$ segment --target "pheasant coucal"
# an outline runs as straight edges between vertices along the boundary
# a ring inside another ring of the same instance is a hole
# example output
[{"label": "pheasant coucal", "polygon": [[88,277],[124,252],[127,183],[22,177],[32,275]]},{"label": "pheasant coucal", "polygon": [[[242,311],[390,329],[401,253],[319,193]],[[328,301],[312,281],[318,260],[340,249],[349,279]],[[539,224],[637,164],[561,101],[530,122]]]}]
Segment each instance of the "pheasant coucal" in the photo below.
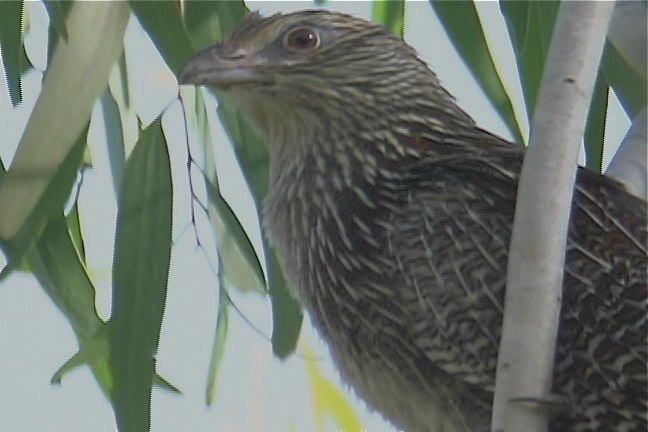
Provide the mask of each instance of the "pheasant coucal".
[{"label": "pheasant coucal", "polygon": [[[377,24],[340,13],[317,10],[267,17],[250,14],[226,40],[196,55],[181,72],[181,83],[213,86],[231,96],[268,142],[270,158],[270,190],[264,206],[264,228],[280,259],[290,285],[329,347],[340,374],[359,396],[398,427],[410,431],[488,431],[503,310],[507,258],[524,147],[503,140],[479,128],[408,45]],[[646,431],[647,398],[647,303],[646,202],[628,193],[622,185],[598,173],[580,167],[573,201],[564,275],[564,291],[552,390],[569,401],[570,411],[552,420],[551,431]]]}]

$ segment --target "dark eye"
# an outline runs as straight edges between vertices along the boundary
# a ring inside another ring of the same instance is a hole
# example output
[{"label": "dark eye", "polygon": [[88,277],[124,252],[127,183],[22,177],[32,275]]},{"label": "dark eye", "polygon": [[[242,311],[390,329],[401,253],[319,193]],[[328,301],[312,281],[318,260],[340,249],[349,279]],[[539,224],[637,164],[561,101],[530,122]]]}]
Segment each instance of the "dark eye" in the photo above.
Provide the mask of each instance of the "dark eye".
[{"label": "dark eye", "polygon": [[289,48],[297,50],[308,50],[317,48],[320,44],[320,38],[317,32],[314,30],[306,28],[300,28],[290,31],[285,38],[285,45]]}]

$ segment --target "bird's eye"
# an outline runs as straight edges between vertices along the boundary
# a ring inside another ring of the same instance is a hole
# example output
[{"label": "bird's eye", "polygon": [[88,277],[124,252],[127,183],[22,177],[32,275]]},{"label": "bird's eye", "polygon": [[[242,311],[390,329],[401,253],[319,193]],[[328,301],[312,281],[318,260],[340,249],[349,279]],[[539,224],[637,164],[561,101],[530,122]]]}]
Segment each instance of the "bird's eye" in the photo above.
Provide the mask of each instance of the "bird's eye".
[{"label": "bird's eye", "polygon": [[318,34],[315,30],[306,28],[299,28],[291,31],[285,36],[284,44],[289,48],[296,50],[311,50],[319,47],[320,43],[320,38]]}]

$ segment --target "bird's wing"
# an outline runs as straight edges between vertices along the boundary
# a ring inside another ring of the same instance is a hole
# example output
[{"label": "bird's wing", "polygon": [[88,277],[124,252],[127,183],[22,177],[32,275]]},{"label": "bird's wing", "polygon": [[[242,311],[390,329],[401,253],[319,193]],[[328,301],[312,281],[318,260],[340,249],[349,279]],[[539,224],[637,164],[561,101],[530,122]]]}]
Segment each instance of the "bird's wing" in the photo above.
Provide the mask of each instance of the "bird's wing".
[{"label": "bird's wing", "polygon": [[417,177],[415,189],[409,188],[403,209],[394,218],[393,231],[389,237],[389,246],[408,285],[400,291],[410,319],[408,339],[416,345],[434,365],[450,375],[483,390],[492,392],[494,388],[494,377],[501,326],[508,247],[510,238],[516,192],[515,182],[504,177],[485,176],[471,169],[466,170],[449,167],[445,163],[443,168],[429,167],[429,174]]},{"label": "bird's wing", "polygon": [[[442,163],[434,163],[440,156],[434,155],[426,166],[416,167],[409,186],[403,190],[403,209],[394,216],[388,244],[408,285],[400,291],[409,318],[409,339],[436,366],[448,374],[482,390],[493,391],[502,318],[508,249],[512,230],[518,176],[522,159],[521,153],[502,151],[496,155],[504,160],[490,160],[482,155],[472,158],[446,156]],[[597,360],[573,359],[573,344],[581,330],[597,327],[602,333],[597,338],[611,339],[610,346],[626,346],[626,355],[619,357],[643,366],[645,380],[646,292],[646,203],[627,194],[621,185],[595,173],[580,168],[573,209],[568,244],[563,307],[563,328],[559,340],[557,369],[562,363],[585,370],[588,364],[595,368]],[[599,361],[610,361],[598,370],[604,380],[615,381],[626,379],[613,369],[615,359],[598,356]],[[618,313],[621,309],[635,311],[638,318],[631,323]],[[597,305],[597,311],[582,310],[585,296]],[[616,331],[599,327],[615,327]],[[614,301],[604,300],[614,296]]]}]

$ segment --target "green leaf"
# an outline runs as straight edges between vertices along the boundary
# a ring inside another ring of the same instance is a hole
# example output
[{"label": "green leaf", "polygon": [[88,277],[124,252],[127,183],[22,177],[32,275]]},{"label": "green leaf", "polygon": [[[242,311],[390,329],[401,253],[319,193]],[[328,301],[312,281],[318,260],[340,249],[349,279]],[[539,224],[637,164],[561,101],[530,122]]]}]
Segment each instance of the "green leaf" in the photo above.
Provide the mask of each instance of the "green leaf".
[{"label": "green leaf", "polygon": [[85,263],[86,258],[85,253],[85,246],[83,236],[81,231],[80,220],[78,209],[78,204],[76,201],[74,205],[69,213],[66,217],[66,221],[70,237],[82,263]]},{"label": "green leaf", "polygon": [[212,141],[212,132],[207,119],[207,114],[202,92],[197,90],[195,104],[196,123],[205,148],[205,157],[206,171],[204,179],[209,202],[208,209],[209,216],[216,241],[219,258],[219,276],[237,289],[243,291],[266,292],[263,271],[258,258],[247,234],[229,205],[222,196],[219,189],[216,168],[216,158]]},{"label": "green leaf", "polygon": [[66,318],[74,331],[80,346],[79,352],[64,364],[52,377],[52,383],[59,383],[64,374],[81,364],[88,364],[104,393],[109,396],[113,381],[111,373],[107,366],[107,345],[106,326],[97,315],[95,307],[95,290],[87,274],[71,238],[65,219],[62,214],[49,221],[35,247],[30,251],[28,259],[29,266],[45,291]]},{"label": "green leaf", "polygon": [[[72,149],[63,162],[59,167],[32,212],[21,225],[19,230],[12,240],[0,242],[0,245],[8,258],[8,263],[0,273],[0,282],[15,269],[19,268],[34,243],[41,235],[51,217],[57,218],[62,217],[62,209],[70,194],[71,189],[82,163],[83,154],[86,147],[87,125],[85,130],[79,135]],[[5,175],[0,186],[7,181],[11,181],[11,177]],[[21,196],[10,197],[10,202],[19,201]]]},{"label": "green leaf", "polygon": [[526,2],[511,0],[500,0],[500,9],[505,19],[515,54],[528,116],[532,118],[536,103],[537,96],[553,31],[553,29],[559,6],[559,2],[554,0]]},{"label": "green leaf", "polygon": [[47,64],[50,65],[52,57],[60,41],[67,43],[69,36],[66,22],[73,4],[73,2],[62,0],[48,0],[43,2],[47,11],[50,20],[50,24],[48,33],[49,37],[47,47]]},{"label": "green leaf", "polygon": [[[233,144],[233,148],[253,197],[260,220],[263,200],[268,190],[269,169],[268,152],[265,144],[236,110],[235,105],[223,101],[219,106],[218,113]],[[264,241],[263,246],[266,253],[266,265],[272,311],[273,323],[272,344],[274,353],[282,359],[294,352],[299,334],[303,317],[300,306],[288,291],[286,283],[277,260],[268,244]],[[187,19],[194,19],[199,13],[212,17],[214,13],[218,16],[220,31],[230,32],[244,15],[245,10],[242,2],[226,2],[203,5],[199,2],[186,5],[190,7],[200,7],[190,14],[187,8]],[[187,24],[192,40],[196,40],[198,44],[207,43],[204,29],[201,33],[193,33],[193,26]],[[240,236],[242,243],[238,247],[242,250],[246,249],[244,238]],[[198,118],[199,130],[203,127]],[[215,29],[216,25],[212,24],[210,28]]]},{"label": "green leaf", "polygon": [[243,292],[255,292],[266,293],[262,268],[249,238],[229,205],[224,199],[213,183],[206,179],[209,201],[209,215],[217,242],[218,252],[222,266],[219,271],[228,283]]},{"label": "green leaf", "polygon": [[647,83],[621,56],[611,43],[606,42],[602,64],[603,70],[606,80],[613,89],[623,108],[629,118],[633,119],[646,105]]},{"label": "green leaf", "polygon": [[65,218],[61,215],[50,220],[29,256],[29,262],[41,285],[53,302],[66,317],[80,341],[87,341],[93,338],[103,324],[96,313],[95,304],[95,291],[91,281],[86,272],[71,238]]},{"label": "green leaf", "polygon": [[516,120],[512,103],[508,94],[501,81],[488,47],[477,11],[473,2],[463,1],[458,2],[430,1],[430,4],[439,18],[451,42],[480,87],[516,141],[520,143],[525,143]]},{"label": "green leaf", "polygon": [[106,141],[108,153],[108,157],[113,185],[115,191],[119,190],[123,176],[126,160],[126,156],[123,129],[118,106],[110,91],[106,91],[101,99],[102,112],[106,133]]},{"label": "green leaf", "polygon": [[172,71],[177,72],[189,58],[194,51],[185,28],[181,17],[180,2],[162,1],[131,1],[130,4],[140,23],[151,39],[167,64]]},{"label": "green leaf", "polygon": [[127,163],[118,202],[118,210],[113,271],[113,293],[109,360],[114,379],[113,400],[118,428],[122,432],[142,432],[150,430],[150,400],[155,368],[155,361],[166,296],[171,247],[172,188],[169,157],[159,118],[142,133]]},{"label": "green leaf", "polygon": [[237,111],[233,102],[229,101],[227,95],[222,95],[217,113],[226,127],[227,134],[233,145],[235,154],[243,171],[245,178],[253,196],[257,209],[261,208],[268,190],[269,170],[269,157],[266,145],[243,116]]},{"label": "green leaf", "polygon": [[[251,191],[257,210],[261,209],[263,200],[268,190],[268,153],[264,143],[232,106],[223,102],[218,110],[234,148],[235,153]],[[296,300],[290,295],[276,258],[266,242],[264,245],[272,309],[273,323],[272,345],[274,353],[282,359],[293,352],[296,346],[303,316]],[[208,40],[213,37],[221,37],[224,32],[230,32],[245,14],[244,4],[240,2],[221,2],[205,3],[195,2],[187,4],[186,20],[191,39],[200,47],[215,42]],[[247,253],[249,240],[236,233],[238,229],[231,222],[236,242],[240,242],[237,246],[253,270],[256,266],[251,261],[252,253]],[[217,195],[213,193],[215,203],[219,206],[224,223],[236,220],[227,216],[229,207],[225,207],[225,202],[217,199]],[[199,130],[205,127],[198,118]],[[211,180],[212,190],[217,184]],[[225,276],[230,277],[231,273],[227,271]]]},{"label": "green leaf", "polygon": [[[85,341],[82,345],[81,349],[69,359],[55,372],[50,381],[51,384],[61,384],[63,376],[80,366],[87,365],[92,365],[107,359],[109,350],[108,345],[107,329],[108,327],[105,323],[96,336]],[[111,374],[107,374],[104,387],[108,396],[113,384]]]},{"label": "green leaf", "polygon": [[[287,285],[277,258],[266,241],[264,240],[264,249],[266,253],[266,265],[271,301],[273,325],[272,338],[273,353],[278,357],[283,359],[289,355],[295,350],[303,318],[303,314],[298,303],[288,291]],[[262,208],[262,203],[268,189],[269,170],[268,165],[268,154],[266,146],[254,131],[236,111],[224,102],[220,107],[219,112],[224,123],[228,126],[227,131],[244,174],[252,193],[257,209]],[[259,212],[259,220],[263,216]]]},{"label": "green leaf", "polygon": [[381,23],[389,30],[403,39],[404,33],[404,26],[405,4],[405,0],[375,0],[373,3],[373,9],[372,20]]},{"label": "green leaf", "polygon": [[13,106],[17,106],[22,101],[21,74],[31,66],[24,50],[22,34],[22,21],[24,1],[0,1],[0,44],[2,57],[10,99]]},{"label": "green leaf", "polygon": [[202,49],[219,41],[227,34],[232,31],[247,13],[247,9],[243,1],[212,2],[187,2],[184,18],[185,24],[195,48],[198,50]]},{"label": "green leaf", "polygon": [[50,20],[51,26],[60,37],[67,43],[68,35],[65,21],[70,10],[70,6],[69,2],[58,0],[50,0],[43,2],[47,12]]},{"label": "green leaf", "polygon": [[218,372],[225,350],[224,349],[228,330],[229,312],[230,302],[225,289],[226,281],[221,276],[222,273],[219,270],[219,294],[217,318],[216,327],[208,375],[206,393],[206,403],[208,406],[212,404],[216,398],[216,383]]},{"label": "green leaf", "polygon": [[303,319],[303,314],[300,306],[297,301],[288,291],[286,282],[275,254],[272,253],[268,261],[268,274],[270,286],[273,326],[271,339],[274,354],[281,359],[286,358],[295,351]]},{"label": "green leaf", "polygon": [[124,108],[129,109],[131,105],[130,100],[130,96],[128,84],[128,70],[126,62],[125,52],[123,50],[118,61],[118,68],[119,90],[119,96],[114,92],[110,86],[111,95],[119,107],[120,103],[117,101],[119,100],[124,107]]},{"label": "green leaf", "polygon": [[[50,381],[51,384],[60,385],[64,376],[78,367],[86,365],[90,367],[106,396],[110,397],[114,384],[110,368],[108,364],[109,356],[109,344],[110,324],[102,323],[101,327],[97,333],[91,339],[81,342],[81,348],[55,372]],[[177,394],[181,393],[179,389],[162,377],[156,374],[154,378],[154,384],[160,388]]]},{"label": "green leaf", "polygon": [[3,216],[0,220],[0,238],[8,240],[14,237],[33,210],[59,168],[71,150],[80,133],[88,124],[94,103],[106,88],[109,72],[123,47],[123,36],[129,13],[128,5],[122,2],[75,2],[67,19],[68,43],[58,45],[44,79],[43,87],[21,139],[11,166],[0,185],[0,206],[3,210]]},{"label": "green leaf", "polygon": [[587,167],[601,172],[602,167],[603,152],[605,133],[608,103],[608,84],[600,70],[595,83],[592,99],[589,110],[584,135],[584,139],[586,162]]}]

